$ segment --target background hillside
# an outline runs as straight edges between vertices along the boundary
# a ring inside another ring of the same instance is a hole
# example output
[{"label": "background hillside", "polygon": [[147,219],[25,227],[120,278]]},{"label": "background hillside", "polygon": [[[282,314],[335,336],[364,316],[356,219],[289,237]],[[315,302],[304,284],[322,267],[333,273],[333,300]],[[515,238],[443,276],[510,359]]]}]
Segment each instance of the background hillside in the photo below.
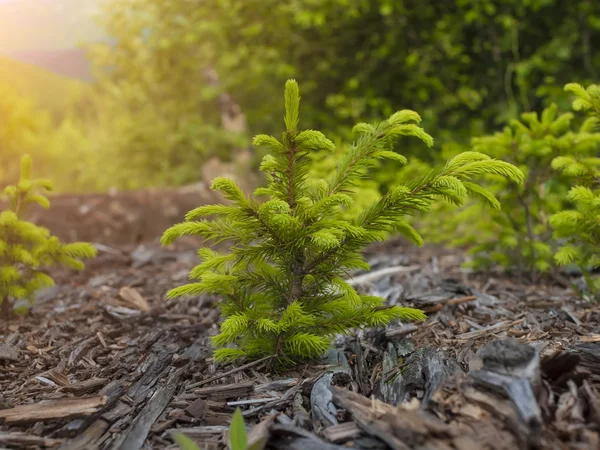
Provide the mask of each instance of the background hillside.
[{"label": "background hillside", "polygon": [[8,56],[18,61],[35,65],[58,74],[87,81],[91,81],[91,69],[82,45],[107,40],[105,35],[95,21],[101,0],[0,0],[0,55]]},{"label": "background hillside", "polygon": [[16,90],[20,95],[30,98],[39,107],[56,116],[62,114],[68,107],[71,101],[80,96],[85,90],[90,89],[89,85],[79,80],[56,74],[42,68],[29,64],[20,62],[8,57],[0,56],[0,81]]}]

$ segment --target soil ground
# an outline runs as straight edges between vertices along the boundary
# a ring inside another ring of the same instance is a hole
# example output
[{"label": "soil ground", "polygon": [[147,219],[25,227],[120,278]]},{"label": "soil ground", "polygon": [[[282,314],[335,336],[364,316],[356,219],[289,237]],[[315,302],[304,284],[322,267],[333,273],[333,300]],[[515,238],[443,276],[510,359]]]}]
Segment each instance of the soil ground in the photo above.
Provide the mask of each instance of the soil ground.
[{"label": "soil ground", "polygon": [[204,449],[225,449],[229,422],[236,407],[242,408],[252,439],[262,440],[266,449],[457,449],[600,449],[600,306],[579,301],[564,278],[531,283],[520,277],[501,274],[477,274],[461,269],[462,253],[436,246],[417,248],[397,238],[371,247],[364,252],[372,267],[370,274],[357,274],[354,281],[360,289],[385,296],[389,302],[421,307],[429,314],[426,323],[393,325],[384,330],[371,330],[340,339],[326,361],[303,365],[284,373],[271,373],[269,360],[240,366],[214,364],[208,338],[216,333],[219,319],[217,300],[206,296],[165,302],[165,291],[186,281],[188,271],[196,264],[197,243],[192,238],[163,249],[157,241],[162,231],[198,204],[218,201],[202,184],[190,188],[109,195],[56,197],[50,212],[34,217],[64,239],[97,242],[100,255],[81,273],[55,272],[57,287],[43,292],[29,316],[0,323],[0,448],[119,449],[174,449],[173,432],[186,433]]}]

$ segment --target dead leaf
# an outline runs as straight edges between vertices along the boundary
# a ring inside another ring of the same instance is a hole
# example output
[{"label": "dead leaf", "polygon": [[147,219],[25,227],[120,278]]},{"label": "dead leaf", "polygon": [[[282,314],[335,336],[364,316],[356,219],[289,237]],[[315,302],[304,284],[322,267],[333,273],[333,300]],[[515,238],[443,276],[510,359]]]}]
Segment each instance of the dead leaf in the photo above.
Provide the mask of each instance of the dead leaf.
[{"label": "dead leaf", "polygon": [[151,309],[148,303],[136,289],[127,286],[120,288],[119,295],[121,298],[134,306],[138,309],[143,312],[149,312]]}]

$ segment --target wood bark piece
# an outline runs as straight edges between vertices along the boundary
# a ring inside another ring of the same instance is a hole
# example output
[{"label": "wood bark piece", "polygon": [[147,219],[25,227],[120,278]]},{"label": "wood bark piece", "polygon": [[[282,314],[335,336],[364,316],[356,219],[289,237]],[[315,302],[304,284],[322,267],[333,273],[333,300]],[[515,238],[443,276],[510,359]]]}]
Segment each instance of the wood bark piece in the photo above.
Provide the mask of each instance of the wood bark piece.
[{"label": "wood bark piece", "polygon": [[423,391],[424,393],[421,403],[422,407],[426,407],[436,391],[454,370],[448,359],[439,351],[431,347],[426,347],[413,352],[405,361],[401,368],[397,367],[398,357],[403,355],[398,354],[396,347],[399,343],[393,345],[388,342],[388,348],[383,357],[382,367],[384,375],[380,381],[378,391],[381,399],[387,403],[394,405],[404,402],[416,396],[416,391]]},{"label": "wood bark piece", "polygon": [[196,388],[210,383],[234,374],[248,369],[259,365],[274,358],[274,356],[267,356],[255,361],[251,362],[230,370],[208,378],[199,382],[189,385],[188,389]]},{"label": "wood bark piece", "polygon": [[192,390],[194,391],[192,392],[200,397],[207,397],[213,399],[223,399],[246,396],[253,392],[254,388],[254,381],[248,381],[243,383],[237,383],[225,385],[217,385]]},{"label": "wood bark piece", "polygon": [[[529,442],[529,428],[522,420],[510,402],[493,396],[471,387],[463,388],[463,396],[471,403],[480,406],[490,413],[492,417],[497,419],[511,431],[511,433],[500,433],[496,427],[492,427],[496,435],[494,439],[496,442],[492,448],[495,450],[528,450],[532,447]],[[490,421],[489,418],[481,423],[487,425]],[[485,434],[492,434],[488,432]]]},{"label": "wood bark piece", "polygon": [[127,395],[133,399],[136,404],[142,402],[147,396],[149,392],[153,388],[164,372],[168,368],[174,354],[178,352],[180,346],[174,345],[169,345],[165,346],[160,341],[155,344],[156,349],[150,355],[143,365],[141,365],[139,369],[143,374],[141,378],[132,386],[128,390]]},{"label": "wood bark piece", "polygon": [[483,347],[479,353],[482,363],[483,369],[494,372],[518,378],[522,378],[530,382],[534,392],[538,393],[541,387],[541,379],[540,358],[538,352],[531,346],[524,344],[513,338],[501,339],[492,342]]},{"label": "wood bark piece", "polygon": [[111,448],[113,450],[138,450],[142,448],[151,428],[154,423],[162,413],[174,395],[178,382],[183,370],[180,370],[169,377],[166,381],[164,385],[158,388],[147,403],[120,438],[115,442]]},{"label": "wood bark piece", "polygon": [[0,342],[0,361],[19,361],[19,350],[3,342]]},{"label": "wood bark piece", "polygon": [[103,408],[87,420],[81,427],[83,430],[79,435],[61,445],[60,450],[77,450],[81,449],[92,450],[97,450],[106,438],[106,432],[113,423],[127,414],[133,408],[117,400],[125,393],[125,387],[122,382],[115,380],[102,388],[100,394],[107,396],[107,401]]},{"label": "wood bark piece", "polygon": [[316,430],[338,424],[336,416],[337,411],[333,401],[332,385],[340,378],[349,380],[351,371],[346,357],[342,351],[338,349],[331,349],[327,358],[327,364],[336,364],[337,367],[327,372],[315,382],[311,391],[311,395],[310,399],[313,418],[313,424]]},{"label": "wood bark piece", "polygon": [[3,419],[5,423],[23,423],[62,419],[66,419],[91,415],[98,411],[106,402],[107,396],[95,396],[95,397],[46,401],[28,405],[21,405],[11,409],[0,410],[0,419]]},{"label": "wood bark piece", "polygon": [[95,450],[99,448],[99,442],[110,426],[109,422],[102,420],[98,420],[93,423],[80,434],[73,439],[64,443],[58,450],[78,450],[82,449],[91,450]]},{"label": "wood bark piece", "polygon": [[424,312],[429,313],[437,312],[442,310],[445,305],[456,305],[469,302],[475,301],[479,297],[473,296],[466,296],[462,297],[441,300],[434,305],[429,306],[425,306],[421,308]]},{"label": "wood bark piece", "polygon": [[393,329],[386,331],[385,335],[387,339],[397,339],[406,336],[415,332],[420,328],[416,325],[411,323],[398,328]]},{"label": "wood bark piece", "polygon": [[105,378],[91,378],[80,382],[71,384],[62,388],[62,390],[68,392],[72,392],[79,395],[91,392],[96,390],[104,386],[109,380]]},{"label": "wood bark piece", "polygon": [[[367,398],[361,395],[333,385],[332,389],[334,402],[351,414],[358,426],[367,433],[378,438],[384,442],[393,450],[408,450],[418,445],[424,448],[441,449],[441,440],[451,441],[459,435],[458,431],[436,418],[421,410],[402,409],[377,400]],[[469,439],[464,434],[461,439]],[[453,449],[446,445],[445,449]]]},{"label": "wood bark piece", "polygon": [[356,438],[362,434],[361,430],[355,422],[347,422],[331,426],[323,430],[322,433],[323,437],[329,441],[335,443],[343,443]]},{"label": "wood bark piece", "polygon": [[541,360],[541,370],[545,378],[558,385],[563,384],[563,381],[572,377],[574,369],[575,371],[580,362],[580,356],[576,353],[568,351],[558,351],[547,356]]},{"label": "wood bark piece", "polygon": [[593,374],[593,378],[600,382],[600,342],[593,342],[589,343],[580,343],[575,346],[575,352],[580,356],[581,360],[580,365],[588,370]]},{"label": "wood bark piece", "polygon": [[190,437],[199,437],[223,434],[229,430],[229,426],[214,425],[210,426],[189,427],[183,428],[173,428],[166,431],[171,435],[180,433]]},{"label": "wood bark piece", "polygon": [[347,279],[347,283],[352,286],[357,286],[363,284],[372,282],[384,277],[400,273],[407,273],[414,272],[421,269],[421,266],[415,265],[411,266],[401,266],[389,267],[364,274],[358,276],[348,280]]},{"label": "wood bark piece", "polygon": [[584,380],[582,388],[583,394],[586,399],[588,405],[589,411],[590,419],[596,423],[596,425],[600,427],[600,396],[597,390],[590,386],[587,380]]},{"label": "wood bark piece", "polygon": [[402,403],[406,398],[405,380],[398,366],[398,355],[394,343],[388,342],[387,348],[383,355],[382,362],[382,371],[383,375],[380,380],[378,386],[378,397],[387,403],[394,405]]},{"label": "wood bark piece", "polygon": [[273,425],[271,428],[272,438],[269,442],[269,447],[278,450],[347,450],[347,447],[328,443],[319,438],[313,434],[301,428],[288,425]]},{"label": "wood bark piece", "polygon": [[6,445],[15,446],[18,448],[33,446],[48,447],[53,447],[60,444],[61,440],[46,438],[25,433],[17,432],[0,432],[0,445]]},{"label": "wood bark piece", "polygon": [[188,414],[197,419],[203,418],[207,410],[207,403],[204,399],[198,398],[188,406],[185,410]]},{"label": "wood bark piece", "polygon": [[481,330],[477,330],[465,333],[455,336],[456,340],[465,342],[472,339],[477,339],[488,335],[497,333],[508,329],[520,324],[524,322],[524,319],[520,319],[511,321],[510,320],[499,322],[495,324]]},{"label": "wood bark piece", "polygon": [[295,386],[299,384],[301,380],[298,378],[286,378],[288,379],[277,380],[262,384],[255,387],[254,391],[259,392],[276,391],[289,388]]},{"label": "wood bark piece", "polygon": [[258,414],[263,411],[268,411],[272,409],[278,409],[291,403],[302,387],[313,380],[310,378],[304,380],[301,385],[294,386],[287,391],[279,398],[266,404],[249,409],[243,412],[242,415],[245,417],[250,417]]},{"label": "wood bark piece", "polygon": [[500,339],[490,343],[481,349],[479,353],[482,363],[482,369],[469,373],[478,385],[483,386],[509,398],[514,405],[524,423],[529,427],[529,439],[532,444],[538,445],[541,438],[541,429],[543,421],[541,411],[537,400],[537,396],[541,390],[541,374],[539,353],[532,347],[521,343],[515,339]]},{"label": "wood bark piece", "polygon": [[521,418],[531,429],[531,435],[538,434],[538,439],[542,421],[541,412],[531,385],[528,380],[485,370],[481,370],[470,373],[479,386],[483,386],[496,392],[507,396],[513,403]]}]

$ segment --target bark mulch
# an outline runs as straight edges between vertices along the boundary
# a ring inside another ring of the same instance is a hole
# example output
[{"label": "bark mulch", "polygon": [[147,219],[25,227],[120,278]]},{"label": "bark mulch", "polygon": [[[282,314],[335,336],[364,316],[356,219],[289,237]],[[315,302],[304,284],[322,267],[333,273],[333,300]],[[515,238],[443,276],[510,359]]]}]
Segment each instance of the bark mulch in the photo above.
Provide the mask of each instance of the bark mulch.
[{"label": "bark mulch", "polygon": [[216,298],[204,297],[164,301],[165,291],[186,281],[189,269],[197,262],[195,241],[182,241],[173,247],[161,248],[156,239],[133,245],[105,240],[99,247],[99,257],[82,273],[56,272],[57,287],[42,292],[30,316],[0,323],[0,448],[113,449],[174,449],[173,433],[185,433],[205,449],[226,449],[228,424],[236,407],[242,410],[253,442],[261,441],[266,449],[306,450],[365,449],[499,450],[504,449],[600,449],[600,306],[578,301],[564,278],[529,284],[523,277],[498,274],[474,274],[460,268],[464,257],[457,251],[430,246],[418,249],[396,239],[369,248],[366,254],[373,270],[353,276],[352,283],[360,290],[386,297],[389,302],[424,308],[430,318],[423,324],[394,324],[386,329],[362,331],[339,339],[324,360],[302,365],[284,373],[271,373],[269,358],[242,365],[214,365],[208,338],[216,333],[219,319]]}]

